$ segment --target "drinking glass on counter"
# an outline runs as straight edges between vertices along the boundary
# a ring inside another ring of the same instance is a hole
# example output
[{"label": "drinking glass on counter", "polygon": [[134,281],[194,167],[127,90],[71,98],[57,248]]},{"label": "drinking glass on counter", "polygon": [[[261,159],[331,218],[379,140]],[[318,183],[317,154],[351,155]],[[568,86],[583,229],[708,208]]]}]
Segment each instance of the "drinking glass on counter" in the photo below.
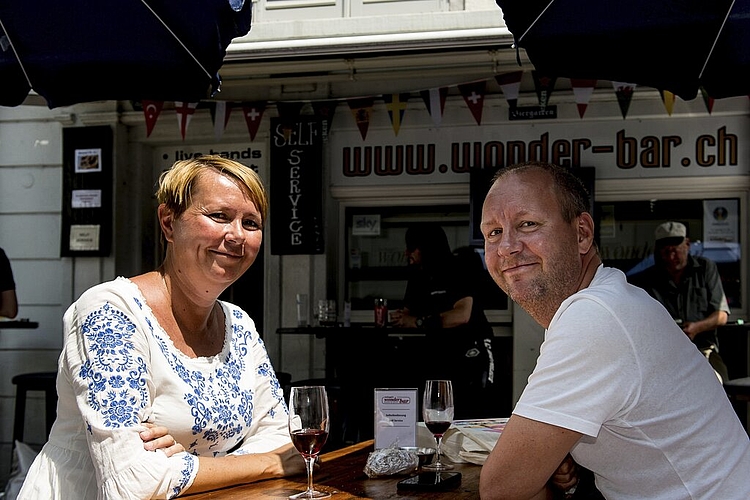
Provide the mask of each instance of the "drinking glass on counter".
[{"label": "drinking glass on counter", "polygon": [[293,444],[305,460],[307,473],[307,487],[306,491],[290,496],[291,500],[328,498],[332,494],[315,490],[313,486],[313,467],[316,459],[327,440],[330,424],[328,403],[326,390],[324,386],[301,386],[291,388],[289,404],[289,431]]},{"label": "drinking glass on counter", "polygon": [[337,318],[337,307],[336,300],[327,299],[319,299],[316,312],[316,317],[320,326],[335,326]]},{"label": "drinking glass on counter", "polygon": [[451,380],[427,380],[423,396],[423,405],[422,409],[423,419],[427,428],[434,436],[436,443],[436,461],[431,464],[423,465],[424,469],[437,471],[454,469],[452,465],[441,462],[441,442],[443,436],[450,426],[454,418],[454,402],[452,384]]}]

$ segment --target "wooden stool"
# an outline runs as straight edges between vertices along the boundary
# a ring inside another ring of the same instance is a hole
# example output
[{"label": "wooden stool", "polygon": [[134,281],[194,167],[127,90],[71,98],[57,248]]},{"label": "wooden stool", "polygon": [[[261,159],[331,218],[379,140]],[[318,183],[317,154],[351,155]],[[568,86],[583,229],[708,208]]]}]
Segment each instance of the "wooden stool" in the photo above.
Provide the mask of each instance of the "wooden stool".
[{"label": "wooden stool", "polygon": [[46,436],[48,437],[53,423],[56,417],[57,394],[56,389],[56,372],[38,372],[34,373],[19,374],[13,377],[12,382],[16,387],[16,395],[13,434],[13,443],[17,440],[23,442],[24,426],[26,417],[25,413],[27,393],[29,391],[45,391],[45,414]]}]

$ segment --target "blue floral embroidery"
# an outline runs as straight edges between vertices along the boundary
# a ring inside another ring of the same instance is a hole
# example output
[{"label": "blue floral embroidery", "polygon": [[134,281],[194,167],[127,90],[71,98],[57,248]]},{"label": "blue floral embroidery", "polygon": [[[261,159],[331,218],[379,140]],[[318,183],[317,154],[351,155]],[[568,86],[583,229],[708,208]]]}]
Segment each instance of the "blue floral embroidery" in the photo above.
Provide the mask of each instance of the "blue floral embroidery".
[{"label": "blue floral embroidery", "polygon": [[177,485],[172,488],[172,494],[168,497],[171,499],[179,496],[187,485],[194,473],[195,467],[195,457],[184,453],[183,458],[184,465],[180,473],[180,478]]},{"label": "blue floral embroidery", "polygon": [[88,358],[81,367],[78,375],[88,387],[88,401],[91,407],[101,415],[105,426],[115,428],[131,426],[139,423],[138,413],[146,406],[148,399],[144,377],[146,373],[146,364],[141,357],[134,356],[132,338],[136,327],[123,312],[118,310],[108,303],[99,309],[89,314],[82,323],[81,330],[87,342]]},{"label": "blue floral embroidery", "polygon": [[[155,339],[160,349],[173,370],[188,387],[189,391],[184,394],[184,399],[190,408],[190,413],[193,418],[192,433],[199,438],[195,440],[187,447],[189,452],[199,456],[198,449],[206,447],[210,450],[221,445],[221,450],[212,450],[213,455],[226,451],[227,444],[237,442],[253,423],[253,391],[247,388],[243,380],[243,374],[247,371],[246,361],[249,350],[248,345],[255,341],[253,332],[245,329],[243,325],[244,313],[237,309],[232,309],[232,334],[228,351],[213,373],[203,373],[185,366],[181,358],[173,352],[169,344],[161,335],[155,334]],[[258,374],[273,379],[278,384],[268,362]]]}]

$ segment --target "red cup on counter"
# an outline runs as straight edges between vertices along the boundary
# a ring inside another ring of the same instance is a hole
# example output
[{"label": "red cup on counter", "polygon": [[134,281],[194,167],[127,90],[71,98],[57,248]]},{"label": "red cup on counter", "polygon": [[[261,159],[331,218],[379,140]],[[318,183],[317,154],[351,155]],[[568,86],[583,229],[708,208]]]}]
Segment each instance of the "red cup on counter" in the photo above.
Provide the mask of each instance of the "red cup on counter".
[{"label": "red cup on counter", "polygon": [[387,299],[383,298],[377,298],[374,302],[374,318],[376,327],[386,327],[388,320],[388,316]]}]

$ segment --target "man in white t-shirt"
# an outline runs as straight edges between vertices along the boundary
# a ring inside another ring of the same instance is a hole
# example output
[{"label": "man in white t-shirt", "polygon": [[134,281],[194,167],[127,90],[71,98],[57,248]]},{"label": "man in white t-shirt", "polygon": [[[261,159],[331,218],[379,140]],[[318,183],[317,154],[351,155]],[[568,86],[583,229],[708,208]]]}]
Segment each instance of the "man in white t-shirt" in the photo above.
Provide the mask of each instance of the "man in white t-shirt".
[{"label": "man in white t-shirt", "polygon": [[594,226],[586,190],[570,170],[536,161],[499,170],[484,202],[482,221],[487,268],[497,284],[547,330],[537,363],[505,429],[482,469],[480,484],[481,498],[551,498],[554,488],[567,489],[576,484],[575,463],[593,471],[598,490],[608,499],[750,499],[750,441],[709,364],[676,324],[665,308],[641,289],[628,284],[622,271],[602,266],[594,238]]}]

